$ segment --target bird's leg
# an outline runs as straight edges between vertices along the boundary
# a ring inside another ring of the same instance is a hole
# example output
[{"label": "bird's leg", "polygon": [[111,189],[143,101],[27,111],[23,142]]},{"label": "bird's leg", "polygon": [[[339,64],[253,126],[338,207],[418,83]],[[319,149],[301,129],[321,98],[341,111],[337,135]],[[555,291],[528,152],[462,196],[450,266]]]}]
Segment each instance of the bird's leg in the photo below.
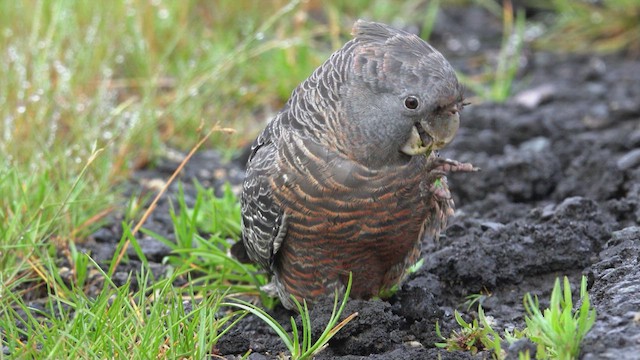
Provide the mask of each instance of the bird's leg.
[{"label": "bird's leg", "polygon": [[471,163],[463,163],[450,159],[434,158],[429,167],[428,173],[431,178],[435,179],[434,181],[429,183],[429,192],[438,199],[443,200],[447,200],[451,199],[451,194],[448,187],[446,175],[449,173],[458,172],[472,172],[479,171],[479,168],[474,167]]}]

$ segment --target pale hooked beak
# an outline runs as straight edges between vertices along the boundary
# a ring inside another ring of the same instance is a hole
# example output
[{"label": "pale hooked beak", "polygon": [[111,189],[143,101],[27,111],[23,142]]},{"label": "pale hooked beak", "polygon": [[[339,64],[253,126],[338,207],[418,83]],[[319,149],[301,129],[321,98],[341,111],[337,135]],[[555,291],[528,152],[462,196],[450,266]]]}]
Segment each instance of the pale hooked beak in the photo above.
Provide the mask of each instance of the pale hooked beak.
[{"label": "pale hooked beak", "polygon": [[413,156],[422,154],[426,154],[432,150],[433,143],[432,138],[429,134],[427,134],[420,122],[416,122],[413,127],[409,138],[401,149],[402,152],[408,155]]},{"label": "pale hooked beak", "polygon": [[443,148],[452,141],[459,127],[459,115],[457,111],[451,111],[431,118],[416,122],[412,128],[409,138],[400,150],[406,154],[412,156],[424,154],[428,155],[432,150],[438,150]]}]

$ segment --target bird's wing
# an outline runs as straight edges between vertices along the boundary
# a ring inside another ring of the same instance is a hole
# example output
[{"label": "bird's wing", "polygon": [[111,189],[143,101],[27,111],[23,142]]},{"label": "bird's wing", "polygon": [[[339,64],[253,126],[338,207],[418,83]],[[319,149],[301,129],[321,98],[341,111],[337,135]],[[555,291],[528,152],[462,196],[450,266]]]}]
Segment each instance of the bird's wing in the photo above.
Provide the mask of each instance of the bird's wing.
[{"label": "bird's wing", "polygon": [[246,253],[252,261],[256,262],[266,269],[271,270],[274,257],[283,241],[286,234],[286,216],[280,206],[275,202],[270,181],[277,172],[277,150],[274,140],[274,129],[276,121],[272,121],[254,143],[247,165],[247,171],[243,186],[243,191],[241,200],[242,206],[242,240]]}]

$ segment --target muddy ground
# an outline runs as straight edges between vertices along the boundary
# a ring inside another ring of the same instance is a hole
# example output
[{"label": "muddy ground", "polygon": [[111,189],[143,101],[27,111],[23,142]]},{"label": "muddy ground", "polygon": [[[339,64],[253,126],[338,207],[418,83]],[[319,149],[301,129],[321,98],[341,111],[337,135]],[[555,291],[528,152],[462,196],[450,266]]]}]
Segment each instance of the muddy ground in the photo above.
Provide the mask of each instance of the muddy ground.
[{"label": "muddy ground", "polygon": [[[535,51],[525,46],[514,97],[504,104],[486,103],[465,107],[458,138],[440,155],[473,163],[482,169],[480,173],[452,175],[449,180],[458,209],[439,242],[424,241],[424,266],[410,278],[390,300],[350,301],[344,314],[359,313],[317,358],[363,359],[458,359],[491,357],[488,353],[447,352],[434,347],[436,320],[443,328],[444,335],[458,328],[452,316],[455,308],[472,317],[474,307],[467,311],[464,297],[474,294],[489,294],[482,303],[485,313],[495,319],[495,329],[523,328],[523,295],[528,292],[538,295],[545,306],[556,276],[567,275],[576,286],[582,273],[588,277],[591,299],[598,313],[597,322],[583,343],[581,359],[640,359],[640,169],[640,62],[626,55],[602,56],[595,55],[571,56]],[[476,73],[478,60],[493,57],[499,45],[500,23],[479,9],[460,9],[442,12],[431,41],[462,73]],[[217,351],[228,358],[237,358],[252,348],[250,359],[273,359],[286,350],[272,330],[253,316],[247,318],[220,341]],[[190,162],[181,177],[188,197],[196,192],[190,184],[195,177],[204,185],[218,188],[225,180],[237,185],[242,181],[242,160],[224,164],[215,151],[203,151]],[[98,260],[110,260],[120,235],[118,224],[100,229],[84,246]],[[134,183],[139,187],[149,186],[149,179],[167,179],[179,162],[167,159],[158,166],[135,174]],[[171,237],[172,228],[165,199],[145,226]],[[156,261],[159,272],[169,249],[146,236],[140,240],[150,261]],[[317,336],[328,318],[332,303],[322,301],[311,310]],[[286,328],[290,313],[278,306],[272,313]],[[521,342],[510,349],[509,356],[517,359],[517,350],[530,345]],[[127,279],[127,267],[117,274]]]}]

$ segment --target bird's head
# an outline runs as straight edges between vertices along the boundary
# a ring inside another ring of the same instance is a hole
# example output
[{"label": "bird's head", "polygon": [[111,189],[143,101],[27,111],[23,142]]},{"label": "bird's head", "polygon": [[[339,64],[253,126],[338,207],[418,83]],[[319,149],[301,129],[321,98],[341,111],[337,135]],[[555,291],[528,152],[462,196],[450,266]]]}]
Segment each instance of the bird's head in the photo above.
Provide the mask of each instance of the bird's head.
[{"label": "bird's head", "polygon": [[347,86],[341,87],[341,95],[346,113],[345,126],[352,141],[345,140],[353,145],[352,157],[368,165],[379,166],[406,161],[412,156],[428,155],[431,151],[441,149],[452,141],[459,127],[459,114],[463,107],[463,92],[452,67],[440,53],[417,36],[382,24],[366,22],[359,20],[353,28],[354,39],[347,82]]}]

